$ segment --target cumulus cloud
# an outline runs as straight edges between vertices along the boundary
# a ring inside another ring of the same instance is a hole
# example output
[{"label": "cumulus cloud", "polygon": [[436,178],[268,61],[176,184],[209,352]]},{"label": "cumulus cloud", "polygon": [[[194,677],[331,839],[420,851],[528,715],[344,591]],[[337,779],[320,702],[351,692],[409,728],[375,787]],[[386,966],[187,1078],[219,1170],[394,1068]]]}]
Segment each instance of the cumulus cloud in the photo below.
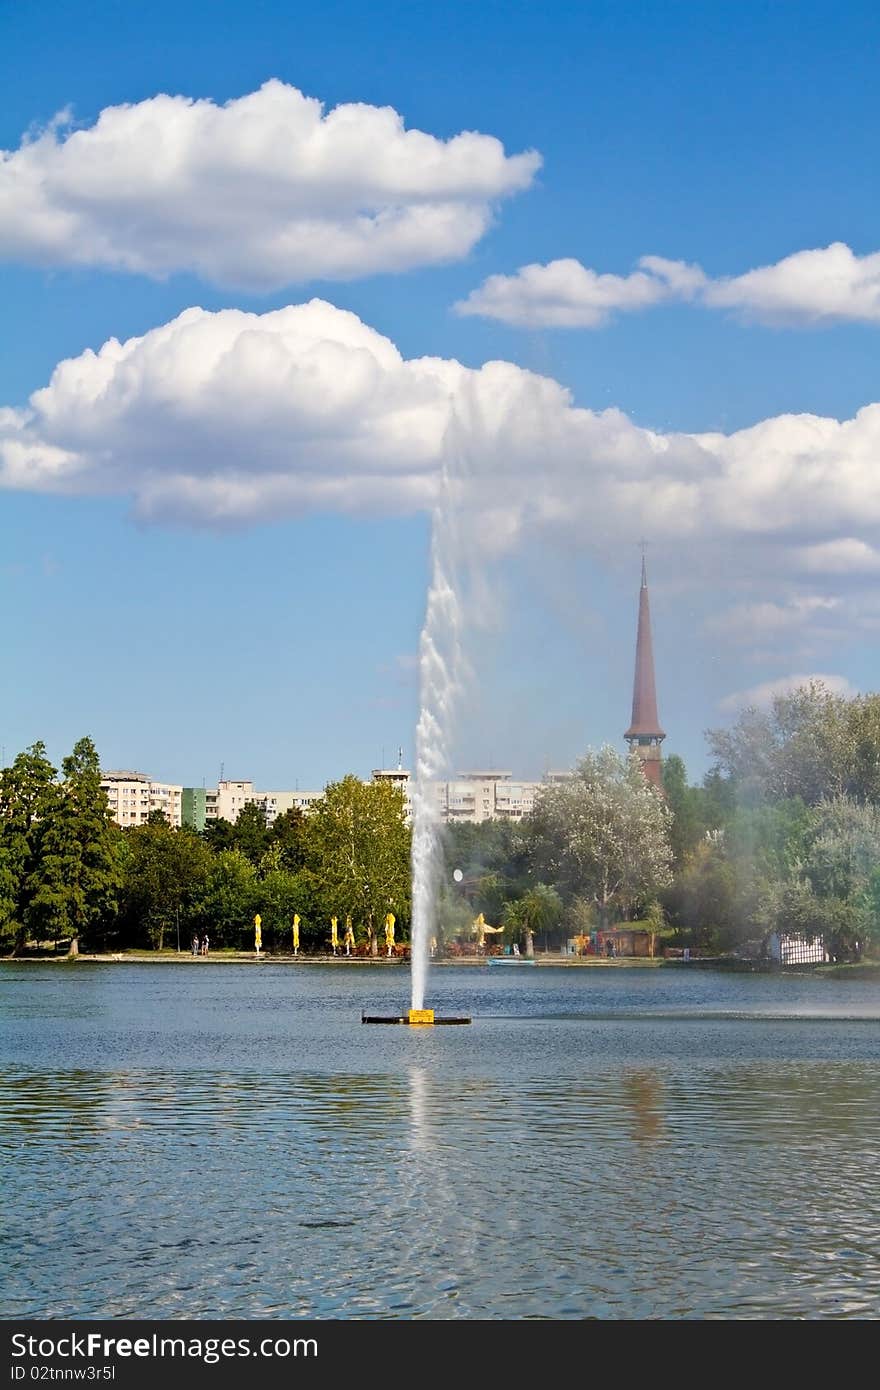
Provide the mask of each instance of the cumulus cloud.
[{"label": "cumulus cloud", "polygon": [[745,690],[728,695],[719,702],[718,709],[726,713],[735,713],[746,707],[768,708],[777,696],[787,694],[796,689],[814,682],[821,683],[831,693],[848,699],[853,698],[859,693],[846,677],[833,674],[794,674],[774,679]]},{"label": "cumulus cloud", "polygon": [[773,324],[805,326],[846,321],[880,323],[880,252],[859,257],[847,245],[838,242],[821,249],[800,251],[777,262],[736,276],[711,279],[699,266],[654,256],[641,257],[637,270],[626,276],[601,274],[572,259],[527,265],[511,276],[493,275],[454,308],[458,314],[476,315],[526,327],[600,327],[616,312],[630,312],[672,301],[690,301],[712,309],[732,309],[748,319]]},{"label": "cumulus cloud", "polygon": [[728,641],[743,645],[754,646],[773,642],[805,629],[814,629],[816,624],[840,607],[840,598],[812,594],[796,596],[784,603],[768,601],[735,605],[708,621],[706,627],[708,631],[722,636]]},{"label": "cumulus cloud", "polygon": [[507,157],[499,139],[466,131],[446,141],[406,126],[393,108],[348,103],[329,110],[295,88],[273,79],[249,95],[222,104],[163,94],[135,104],[104,108],[93,126],[76,129],[63,111],[42,132],[25,138],[16,151],[0,151],[0,257],[43,266],[95,266],[162,276],[189,270],[218,285],[270,289],[318,278],[342,279],[451,261],[466,255],[490,224],[495,202],[529,186],[542,160],[534,151]]},{"label": "cumulus cloud", "polygon": [[[765,573],[778,585],[803,572],[805,558],[872,554],[880,526],[876,463],[880,450],[880,404],[868,405],[849,421],[794,414],[772,418],[731,434],[663,433],[642,428],[617,409],[595,412],[575,405],[563,385],[500,360],[472,369],[443,358],[405,359],[394,344],[352,314],[319,299],[261,314],[193,308],[147,334],[63,361],[23,407],[0,409],[0,486],[38,491],[129,495],[139,516],[207,525],[241,524],[313,511],[412,515],[434,505],[443,459],[451,466],[450,488],[483,553],[503,554],[535,532],[569,537],[606,555],[645,533],[692,582],[701,553],[716,570],[726,552],[731,575]],[[804,627],[843,619],[827,564],[804,595],[749,600],[723,618],[729,638],[770,642]]]},{"label": "cumulus cloud", "polygon": [[572,258],[556,260],[545,265],[535,263],[523,267],[512,276],[492,275],[480,287],[454,306],[458,315],[488,317],[513,325],[531,327],[600,327],[616,312],[633,312],[673,298],[690,298],[696,293],[705,278],[698,267],[650,256],[639,261],[639,269],[626,276],[598,273]]},{"label": "cumulus cloud", "polygon": [[862,540],[851,537],[843,537],[802,547],[796,551],[793,558],[807,572],[821,574],[853,575],[875,573],[880,569],[880,550]]},{"label": "cumulus cloud", "polygon": [[824,248],[800,251],[773,264],[752,270],[742,275],[708,282],[703,292],[703,300],[709,307],[734,308],[748,316],[765,322],[795,325],[847,321],[880,323],[880,252],[859,257],[844,243],[836,242]]},{"label": "cumulus cloud", "polygon": [[436,505],[442,484],[454,504],[464,551],[487,565],[533,543],[587,549],[604,562],[614,562],[641,533],[650,536],[663,578],[679,590],[721,585],[729,604],[704,630],[742,660],[787,658],[794,669],[809,669],[826,646],[876,633],[880,618],[872,584],[880,527],[876,464],[880,451],[880,404],[867,405],[851,420],[784,414],[731,434],[663,433],[642,428],[618,410],[593,411],[576,405],[563,385],[501,360],[473,369],[444,358],[404,358],[392,342],[350,312],[316,299],[265,313],[192,308],[146,334],[59,362],[48,383],[21,406],[0,408],[0,487],[43,492],[127,496],[140,518],[174,524],[237,526],[313,512],[385,515],[421,514]]}]

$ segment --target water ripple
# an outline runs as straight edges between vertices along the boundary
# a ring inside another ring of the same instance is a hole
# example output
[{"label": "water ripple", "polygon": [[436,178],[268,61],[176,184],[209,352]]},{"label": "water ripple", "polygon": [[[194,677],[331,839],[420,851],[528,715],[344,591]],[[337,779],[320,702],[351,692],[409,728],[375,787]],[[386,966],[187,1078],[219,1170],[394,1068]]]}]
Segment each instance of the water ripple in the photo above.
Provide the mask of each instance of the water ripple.
[{"label": "water ripple", "polygon": [[[878,1033],[854,1016],[874,1008],[873,995],[823,994],[825,1017],[807,1017],[820,994],[801,982],[788,997],[783,983],[698,982],[700,1018],[681,996],[681,982],[628,981],[612,1008],[609,983],[481,984],[499,1016],[466,1030],[366,1030],[358,1022],[359,1002],[332,971],[288,998],[291,973],[271,972],[197,972],[200,997],[187,985],[187,1013],[168,969],[118,970],[65,986],[36,974],[0,1025],[0,1146],[5,1198],[0,1226],[4,1317],[635,1318],[876,1318],[880,1313],[880,1240],[875,1187],[880,1155]],[[453,976],[445,998],[468,1007]]]}]

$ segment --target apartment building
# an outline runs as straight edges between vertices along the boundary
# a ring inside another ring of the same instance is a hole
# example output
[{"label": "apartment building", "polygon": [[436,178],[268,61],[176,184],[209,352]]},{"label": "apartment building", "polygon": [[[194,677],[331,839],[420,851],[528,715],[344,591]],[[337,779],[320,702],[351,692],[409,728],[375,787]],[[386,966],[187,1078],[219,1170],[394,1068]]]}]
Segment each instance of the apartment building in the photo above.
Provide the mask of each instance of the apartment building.
[{"label": "apartment building", "polygon": [[303,790],[259,791],[250,780],[219,780],[217,788],[183,788],[182,809],[183,823],[200,831],[210,822],[221,818],[234,823],[245,805],[256,804],[263,812],[267,825],[271,826],[277,817],[293,807],[306,813],[323,794],[321,790]]},{"label": "apartment building", "polygon": [[540,782],[515,780],[511,771],[476,770],[459,773],[454,779],[436,784],[442,819],[449,822],[481,823],[493,819],[519,820],[534,809],[536,792],[542,787]]},{"label": "apartment building", "polygon": [[110,770],[102,773],[101,786],[107,797],[109,807],[114,820],[124,828],[145,823],[152,811],[161,811],[170,825],[179,827],[182,822],[182,799],[183,789],[181,785],[156,782],[143,773],[131,770]]},{"label": "apartment building", "polygon": [[[212,821],[222,818],[234,824],[245,805],[254,804],[261,808],[268,827],[281,815],[292,807],[307,814],[324,790],[258,790],[252,780],[220,780],[216,788],[192,788],[152,782],[146,775],[134,772],[107,772],[102,782],[116,820],[122,825],[143,824],[151,810],[162,809],[172,825],[184,824],[201,831]],[[476,823],[494,819],[519,821],[533,810],[539,789],[569,777],[566,772],[548,772],[541,781],[516,780],[509,770],[475,770],[459,772],[454,779],[436,782],[434,790],[439,817],[443,822]],[[399,766],[392,769],[373,769],[372,781],[386,781],[399,788],[403,794],[406,820],[412,820],[411,772]]]},{"label": "apartment building", "polygon": [[[445,822],[479,823],[491,819],[519,820],[533,810],[538,791],[549,782],[563,780],[569,773],[548,773],[542,781],[515,780],[512,772],[505,770],[460,771],[454,779],[436,782],[434,790],[440,819]],[[394,770],[374,770],[373,778],[393,781],[404,793],[407,819],[411,819],[412,807],[409,771],[399,768]]]}]

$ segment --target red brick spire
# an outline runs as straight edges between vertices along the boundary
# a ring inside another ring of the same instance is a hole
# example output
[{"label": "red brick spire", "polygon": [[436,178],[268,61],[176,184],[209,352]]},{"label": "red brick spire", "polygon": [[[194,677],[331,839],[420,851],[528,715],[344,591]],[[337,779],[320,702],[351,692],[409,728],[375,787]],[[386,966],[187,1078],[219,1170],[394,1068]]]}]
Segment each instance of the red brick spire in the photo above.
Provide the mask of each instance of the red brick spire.
[{"label": "red brick spire", "polygon": [[624,736],[631,748],[635,747],[642,758],[645,775],[653,782],[660,783],[660,744],[666,735],[660,725],[657,706],[649,602],[645,561],[643,556],[642,565],[631,723]]}]

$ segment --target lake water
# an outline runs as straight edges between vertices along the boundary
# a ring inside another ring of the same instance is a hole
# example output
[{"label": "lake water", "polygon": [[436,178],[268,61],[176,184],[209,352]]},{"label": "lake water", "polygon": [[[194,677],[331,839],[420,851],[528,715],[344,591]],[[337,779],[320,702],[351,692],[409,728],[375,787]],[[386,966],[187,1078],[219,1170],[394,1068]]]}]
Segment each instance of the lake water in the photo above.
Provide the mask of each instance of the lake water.
[{"label": "lake water", "polygon": [[409,1005],[405,967],[230,965],[196,961],[185,964],[5,964],[0,970],[0,1160],[3,1166],[1,1316],[209,1318],[876,1318],[880,1313],[880,983],[798,975],[744,975],[694,969],[440,968],[431,973],[427,1000],[439,1013],[471,1013],[471,1027],[423,1029],[361,1025],[360,1011],[397,1014]]}]

